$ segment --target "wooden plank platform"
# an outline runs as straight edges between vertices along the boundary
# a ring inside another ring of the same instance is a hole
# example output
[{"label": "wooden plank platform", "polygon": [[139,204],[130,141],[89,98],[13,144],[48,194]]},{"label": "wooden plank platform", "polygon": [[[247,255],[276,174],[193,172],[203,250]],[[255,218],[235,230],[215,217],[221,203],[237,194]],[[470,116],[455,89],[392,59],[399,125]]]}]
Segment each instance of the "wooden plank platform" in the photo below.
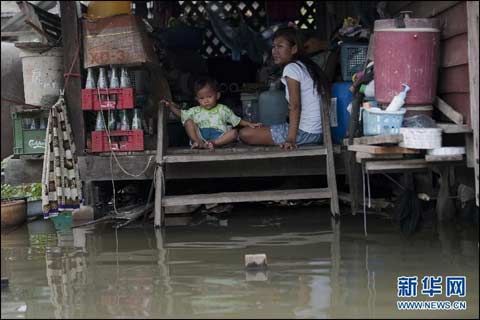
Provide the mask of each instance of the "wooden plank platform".
[{"label": "wooden plank platform", "polygon": [[369,160],[376,160],[397,159],[403,159],[403,154],[375,154],[359,152],[355,152],[355,159],[357,163],[362,163],[362,161]]},{"label": "wooden plank platform", "polygon": [[381,161],[369,161],[365,163],[365,168],[367,172],[382,171],[380,172],[389,171],[393,171],[397,170],[402,171],[418,169],[424,169],[429,167],[431,165],[424,159],[406,159],[402,160],[395,160],[387,161],[389,160]]},{"label": "wooden plank platform", "polygon": [[[384,135],[370,136],[366,136],[355,138],[353,140],[353,144],[356,145],[366,145],[387,144],[397,144],[403,141],[403,136],[402,134],[399,134],[395,135]],[[344,139],[344,145],[348,145],[348,139]]]},{"label": "wooden plank platform", "polygon": [[462,161],[463,159],[463,154],[459,154],[455,155],[427,155],[425,156],[425,160],[428,162],[433,162],[452,161]]},{"label": "wooden plank platform", "polygon": [[437,127],[442,129],[443,133],[449,134],[464,133],[470,133],[473,131],[472,130],[469,126],[465,125],[460,125],[448,123],[437,123]]},{"label": "wooden plank platform", "polygon": [[419,150],[411,149],[395,146],[388,147],[369,145],[349,145],[348,148],[349,151],[354,151],[367,153],[378,154],[416,154],[421,152]]},{"label": "wooden plank platform", "polygon": [[245,192],[230,192],[224,193],[204,194],[173,196],[164,196],[162,200],[162,206],[168,207],[169,206],[203,204],[232,203],[245,202],[270,201],[310,199],[323,199],[331,197],[331,191],[327,188],[316,188],[312,189],[277,190]]},{"label": "wooden plank platform", "polygon": [[325,147],[321,146],[305,146],[294,150],[286,151],[275,146],[273,147],[257,147],[229,148],[210,150],[190,150],[184,149],[168,150],[167,154],[163,158],[163,163],[174,163],[197,162],[245,160],[261,159],[284,158],[317,156],[326,155],[327,151]]}]

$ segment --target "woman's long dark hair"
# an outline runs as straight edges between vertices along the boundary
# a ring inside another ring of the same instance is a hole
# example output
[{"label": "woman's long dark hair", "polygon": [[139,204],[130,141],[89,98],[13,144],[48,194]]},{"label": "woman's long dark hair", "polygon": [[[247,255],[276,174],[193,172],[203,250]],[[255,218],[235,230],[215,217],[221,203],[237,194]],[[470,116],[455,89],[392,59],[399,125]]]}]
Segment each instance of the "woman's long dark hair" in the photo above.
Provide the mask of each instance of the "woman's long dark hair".
[{"label": "woman's long dark hair", "polygon": [[286,28],[281,28],[276,31],[273,37],[273,41],[274,40],[279,37],[281,37],[288,41],[292,48],[295,44],[297,47],[297,53],[293,57],[294,62],[298,64],[298,61],[302,62],[305,66],[307,70],[313,81],[314,85],[317,89],[318,94],[325,98],[328,103],[330,100],[330,84],[327,77],[317,64],[310,59],[304,50],[303,38],[299,31],[291,27],[284,27]]}]

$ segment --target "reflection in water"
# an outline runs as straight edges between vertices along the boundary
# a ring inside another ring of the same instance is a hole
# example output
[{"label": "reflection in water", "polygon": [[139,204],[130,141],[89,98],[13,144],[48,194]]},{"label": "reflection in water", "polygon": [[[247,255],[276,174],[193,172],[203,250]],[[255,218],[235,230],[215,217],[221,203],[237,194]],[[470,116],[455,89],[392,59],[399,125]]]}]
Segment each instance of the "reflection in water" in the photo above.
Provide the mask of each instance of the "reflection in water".
[{"label": "reflection in water", "polygon": [[[363,236],[360,217],[342,217],[342,224],[330,220],[328,214],[318,214],[318,208],[298,208],[293,210],[252,212],[230,216],[227,228],[208,224],[192,227],[173,227],[166,230],[136,227],[114,230],[109,225],[56,231],[49,220],[36,222],[2,237],[2,275],[10,278],[10,288],[2,291],[2,317],[43,318],[222,317],[326,318],[365,317],[432,317],[432,313],[418,312],[403,313],[396,310],[396,277],[403,275],[466,275],[468,311],[435,313],[441,317],[478,317],[478,228],[465,227],[457,230],[455,225],[439,226],[433,230],[425,230],[411,239],[406,239],[394,230],[390,223],[377,219],[370,220],[371,230],[367,239]],[[266,253],[269,263],[267,270],[251,272],[244,269],[244,254]]]}]

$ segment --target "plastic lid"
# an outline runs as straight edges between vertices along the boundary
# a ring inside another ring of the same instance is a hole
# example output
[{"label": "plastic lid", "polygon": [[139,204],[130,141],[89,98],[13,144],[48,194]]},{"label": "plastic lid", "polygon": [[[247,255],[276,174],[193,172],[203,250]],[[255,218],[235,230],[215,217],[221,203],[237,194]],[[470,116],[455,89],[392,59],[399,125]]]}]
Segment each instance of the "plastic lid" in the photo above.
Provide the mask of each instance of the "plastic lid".
[{"label": "plastic lid", "polygon": [[405,28],[397,28],[398,19],[386,19],[376,20],[374,24],[374,31],[394,31],[391,29],[396,29],[399,31],[411,31],[408,29],[415,29],[421,31],[421,29],[425,29],[425,31],[432,31],[431,28],[439,32],[440,32],[440,21],[435,18],[427,19],[423,18],[419,19],[415,18],[406,18],[402,20],[405,24]]}]

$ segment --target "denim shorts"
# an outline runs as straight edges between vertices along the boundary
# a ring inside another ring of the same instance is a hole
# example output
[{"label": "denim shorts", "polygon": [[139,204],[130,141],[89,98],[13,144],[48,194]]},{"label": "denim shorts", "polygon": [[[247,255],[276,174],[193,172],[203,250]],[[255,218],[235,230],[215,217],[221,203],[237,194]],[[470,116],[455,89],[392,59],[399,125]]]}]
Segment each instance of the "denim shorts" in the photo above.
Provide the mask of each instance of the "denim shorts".
[{"label": "denim shorts", "polygon": [[[314,134],[316,133],[309,133],[298,129],[296,140],[296,145],[311,144],[320,144],[323,139],[323,133]],[[287,138],[288,134],[289,124],[284,122],[283,124],[273,125],[270,128],[272,139],[275,144],[280,144],[285,142]]]},{"label": "denim shorts", "polygon": [[226,133],[218,129],[212,128],[199,128],[199,134],[201,138],[205,141],[213,141],[225,134]]}]

